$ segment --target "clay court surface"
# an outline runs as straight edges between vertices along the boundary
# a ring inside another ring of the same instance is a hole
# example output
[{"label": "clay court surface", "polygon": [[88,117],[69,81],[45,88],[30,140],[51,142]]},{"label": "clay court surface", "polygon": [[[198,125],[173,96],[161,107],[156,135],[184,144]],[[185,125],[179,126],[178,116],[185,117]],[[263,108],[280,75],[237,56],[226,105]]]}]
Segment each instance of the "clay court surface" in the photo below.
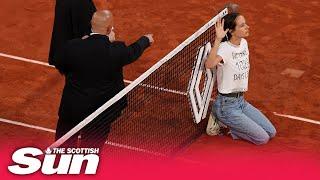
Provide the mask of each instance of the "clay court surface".
[{"label": "clay court surface", "polygon": [[[177,156],[183,159],[206,164],[224,162],[231,165],[230,169],[241,166],[241,162],[251,163],[268,162],[266,166],[277,164],[281,166],[294,165],[304,162],[317,164],[320,170],[320,68],[319,53],[320,41],[319,30],[320,20],[317,12],[320,7],[320,1],[276,0],[262,1],[240,0],[235,2],[241,5],[241,12],[245,17],[250,27],[249,45],[251,66],[249,90],[246,94],[246,99],[264,112],[274,124],[278,132],[277,136],[266,145],[258,146],[242,141],[235,141],[227,136],[217,136],[211,137],[204,134]],[[2,0],[0,10],[1,27],[0,32],[0,118],[10,120],[11,123],[0,121],[0,134],[1,146],[20,147],[36,144],[40,142],[54,142],[54,133],[43,130],[14,125],[11,121],[42,127],[54,130],[56,125],[57,115],[64,79],[54,68],[28,62],[18,61],[13,58],[4,57],[4,54],[32,59],[46,63],[51,35],[54,13],[54,0]],[[154,33],[155,42],[139,60],[125,68],[125,79],[134,80],[213,17],[226,2],[217,0],[204,1],[194,0],[132,0],[128,1],[120,0],[110,0],[108,6],[113,12],[115,17],[115,30],[117,39],[126,41],[127,45],[146,33]],[[295,116],[290,118],[281,116],[278,114]],[[293,171],[289,167],[285,172]],[[308,168],[302,170],[307,173]]]}]

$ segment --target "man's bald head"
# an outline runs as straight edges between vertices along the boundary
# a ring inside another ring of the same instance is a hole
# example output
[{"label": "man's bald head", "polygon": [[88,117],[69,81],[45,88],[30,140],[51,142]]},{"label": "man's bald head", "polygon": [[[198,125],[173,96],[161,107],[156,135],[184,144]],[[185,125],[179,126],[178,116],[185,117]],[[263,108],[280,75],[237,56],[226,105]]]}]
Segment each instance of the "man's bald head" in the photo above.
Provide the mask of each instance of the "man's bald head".
[{"label": "man's bald head", "polygon": [[91,23],[93,32],[107,35],[111,32],[113,25],[113,16],[111,12],[107,10],[103,10],[95,12],[92,18]]}]

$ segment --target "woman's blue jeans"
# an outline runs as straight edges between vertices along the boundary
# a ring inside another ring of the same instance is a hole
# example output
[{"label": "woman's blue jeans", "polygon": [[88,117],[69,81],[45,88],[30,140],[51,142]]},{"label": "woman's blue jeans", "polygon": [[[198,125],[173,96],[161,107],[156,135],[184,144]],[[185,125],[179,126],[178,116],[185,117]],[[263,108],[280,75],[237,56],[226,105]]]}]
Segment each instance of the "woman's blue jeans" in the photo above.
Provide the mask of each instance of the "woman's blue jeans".
[{"label": "woman's blue jeans", "polygon": [[237,97],[228,97],[218,94],[213,107],[213,114],[219,119],[217,120],[224,124],[230,129],[233,139],[244,139],[249,141],[257,145],[265,144],[272,138],[276,135],[276,130],[275,128],[265,115],[263,115],[260,111],[245,100],[243,96]]}]

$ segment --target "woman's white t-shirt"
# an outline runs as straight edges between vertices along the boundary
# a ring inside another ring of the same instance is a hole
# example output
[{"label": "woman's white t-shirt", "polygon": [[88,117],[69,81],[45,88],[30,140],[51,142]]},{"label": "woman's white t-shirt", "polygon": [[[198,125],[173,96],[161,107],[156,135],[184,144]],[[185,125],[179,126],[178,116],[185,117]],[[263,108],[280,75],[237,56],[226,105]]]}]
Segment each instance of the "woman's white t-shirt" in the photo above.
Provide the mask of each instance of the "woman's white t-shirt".
[{"label": "woman's white t-shirt", "polygon": [[222,57],[224,63],[219,63],[217,67],[217,72],[218,92],[225,94],[236,92],[244,92],[248,90],[248,82],[250,65],[249,62],[249,52],[248,45],[246,40],[242,38],[239,46],[234,45],[227,41],[221,43],[216,54]]}]

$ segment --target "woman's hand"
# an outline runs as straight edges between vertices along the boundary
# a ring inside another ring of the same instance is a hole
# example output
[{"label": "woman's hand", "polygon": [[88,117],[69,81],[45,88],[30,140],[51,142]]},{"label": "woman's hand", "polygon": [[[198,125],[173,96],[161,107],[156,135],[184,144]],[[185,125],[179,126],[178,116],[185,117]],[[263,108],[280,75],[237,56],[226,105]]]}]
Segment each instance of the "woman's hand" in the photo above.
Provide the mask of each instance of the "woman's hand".
[{"label": "woman's hand", "polygon": [[229,29],[224,30],[224,19],[220,20],[222,19],[218,19],[218,20],[215,25],[216,33],[216,39],[221,41],[226,35],[229,30]]}]

